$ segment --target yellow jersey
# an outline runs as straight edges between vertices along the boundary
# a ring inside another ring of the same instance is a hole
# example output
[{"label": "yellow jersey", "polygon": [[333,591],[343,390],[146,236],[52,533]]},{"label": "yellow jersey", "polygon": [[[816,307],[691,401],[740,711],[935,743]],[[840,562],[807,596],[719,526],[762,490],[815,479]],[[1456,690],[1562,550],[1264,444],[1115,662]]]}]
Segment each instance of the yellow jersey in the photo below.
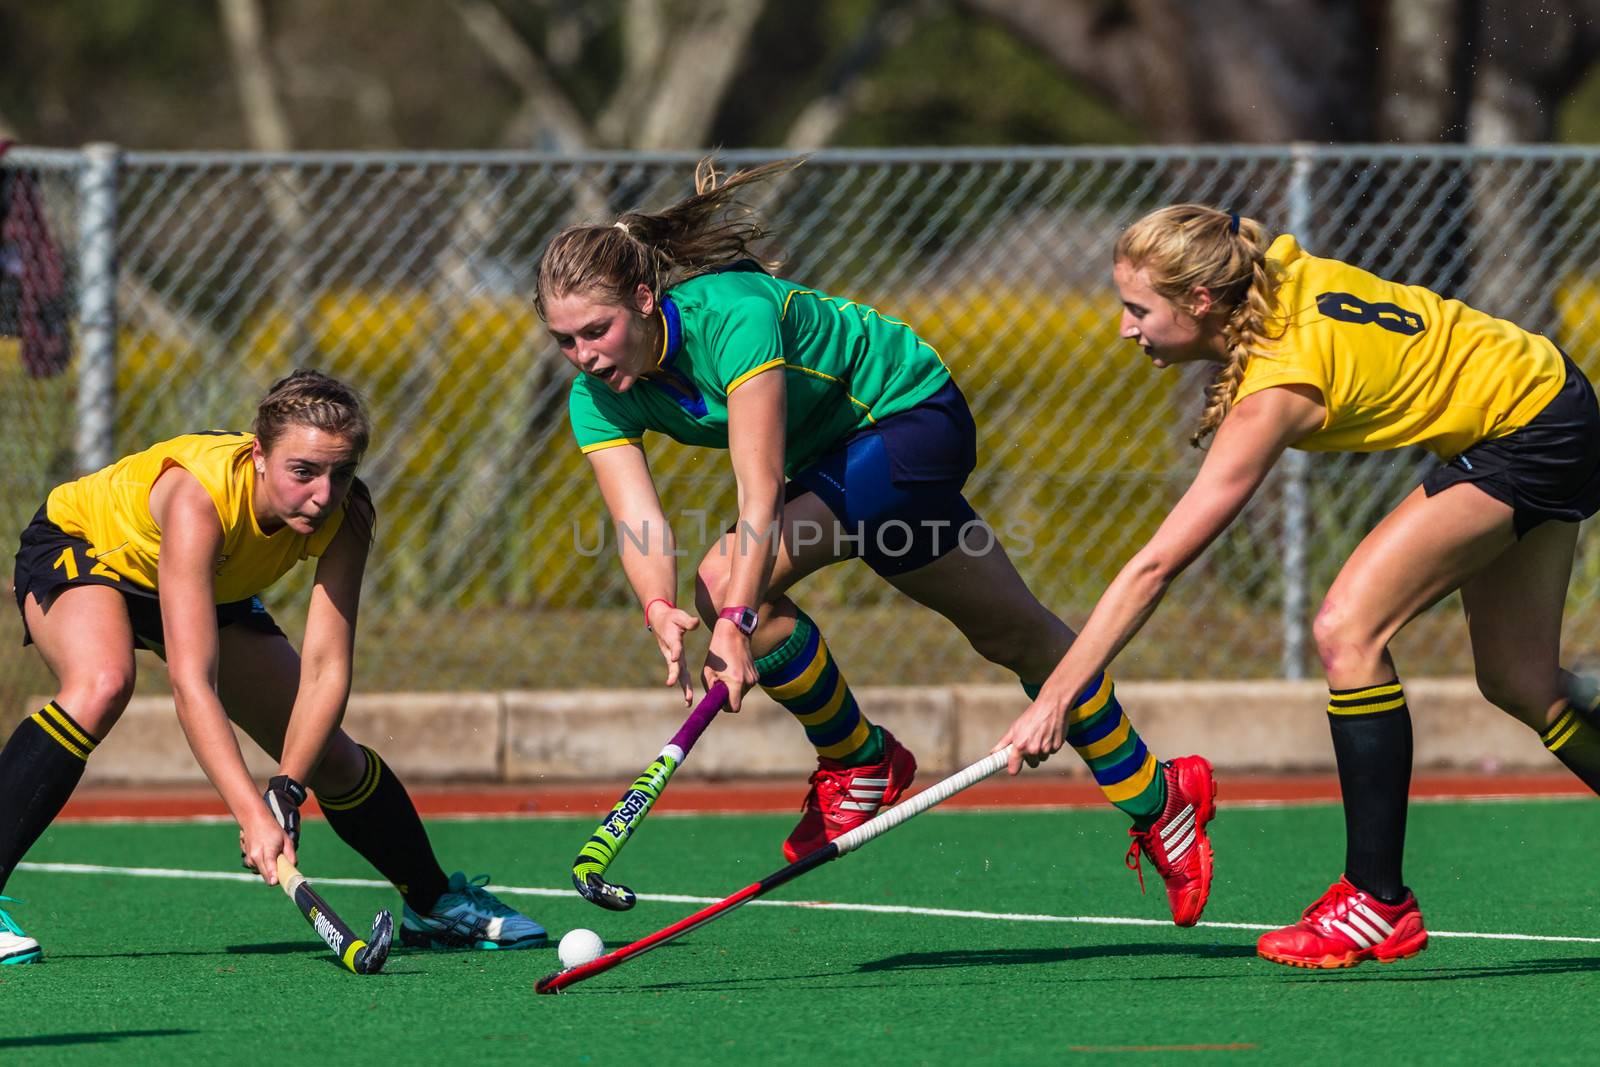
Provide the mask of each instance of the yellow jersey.
[{"label": "yellow jersey", "polygon": [[259,528],[252,505],[256,473],[252,461],[253,434],[246,432],[201,432],[172,438],[51,491],[46,504],[48,519],[68,533],[89,542],[100,566],[148,591],[157,591],[161,532],[149,510],[149,494],[158,477],[173,467],[182,467],[200,482],[214,503],[223,528],[223,541],[215,569],[214,599],[218,604],[242,600],[263,591],[305,558],[323,554],[342,524],[350,500],[312,535],[302,535],[285,526],[269,536]]},{"label": "yellow jersey", "polygon": [[1319,389],[1327,413],[1321,428],[1294,446],[1309,451],[1373,452],[1417,444],[1446,460],[1485,440],[1502,437],[1530,422],[1562,388],[1566,376],[1564,356],[1550,340],[1424,288],[1388,281],[1339,261],[1311,256],[1287,233],[1275,239],[1266,256],[1279,279],[1264,350],[1249,359],[1235,401],[1274,385],[1301,384]]}]

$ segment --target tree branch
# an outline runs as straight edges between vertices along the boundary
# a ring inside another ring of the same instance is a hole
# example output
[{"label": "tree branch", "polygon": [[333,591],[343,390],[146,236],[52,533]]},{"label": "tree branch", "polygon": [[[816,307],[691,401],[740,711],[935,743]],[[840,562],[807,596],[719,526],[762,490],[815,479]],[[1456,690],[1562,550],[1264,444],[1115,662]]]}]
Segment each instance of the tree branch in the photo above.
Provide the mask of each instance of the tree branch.
[{"label": "tree branch", "polygon": [[222,23],[234,65],[235,81],[239,92],[247,129],[253,146],[261,151],[280,152],[292,149],[292,136],[287,116],[282,106],[276,79],[266,52],[264,22],[258,0],[219,0]]},{"label": "tree branch", "polygon": [[869,86],[868,76],[883,56],[906,42],[917,27],[942,5],[941,0],[883,0],[875,9],[855,41],[838,63],[823,94],[808,103],[790,127],[783,141],[786,149],[807,150],[826,145],[858,106]]},{"label": "tree branch", "polygon": [[630,146],[644,150],[693,147],[704,147],[718,108],[747,49],[755,25],[764,8],[765,0],[718,0],[714,3],[703,2],[671,44],[630,140]]},{"label": "tree branch", "polygon": [[592,128],[550,75],[542,59],[523,39],[516,29],[489,0],[459,0],[454,6],[468,33],[500,71],[522,91],[524,98],[517,111],[502,130],[499,139],[503,146],[535,145],[557,151],[576,151],[592,147],[596,140]]},{"label": "tree branch", "polygon": [[1142,122],[1157,140],[1182,141],[1213,139],[1268,141],[1302,139],[1347,140],[1368,128],[1363,63],[1370,63],[1360,5],[1332,5],[1313,0],[1212,0],[1203,7],[1184,0],[961,0],[970,10],[998,22],[1124,113]]}]

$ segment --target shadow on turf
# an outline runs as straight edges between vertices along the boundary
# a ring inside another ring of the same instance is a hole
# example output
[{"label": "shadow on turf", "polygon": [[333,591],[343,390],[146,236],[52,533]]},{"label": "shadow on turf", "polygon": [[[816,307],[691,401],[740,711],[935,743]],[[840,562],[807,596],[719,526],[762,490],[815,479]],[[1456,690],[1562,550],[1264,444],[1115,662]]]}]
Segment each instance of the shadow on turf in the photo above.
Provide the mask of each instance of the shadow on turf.
[{"label": "shadow on turf", "polygon": [[199,1031],[176,1029],[146,1030],[114,1032],[90,1032],[55,1034],[20,1037],[0,1037],[0,1049],[61,1046],[92,1044],[103,1044],[136,1038],[183,1036],[199,1033]]},{"label": "shadow on turf", "polygon": [[1153,956],[1182,956],[1221,958],[1256,955],[1253,947],[1217,944],[1197,945],[1136,944],[1067,946],[1046,948],[965,950],[945,952],[907,953],[859,965],[858,974],[894,970],[1069,962],[1097,958]]},{"label": "shadow on turf", "polygon": [[1288,980],[1302,982],[1352,981],[1364,980],[1414,982],[1466,980],[1564,974],[1578,974],[1600,971],[1600,957],[1531,960],[1478,967],[1421,967],[1403,962],[1395,967],[1362,967],[1331,972],[1297,974]]},{"label": "shadow on turf", "polygon": [[51,953],[50,959],[115,959],[171,957],[200,957],[236,954],[258,955],[326,954],[326,950],[320,950],[313,944],[301,941],[228,946],[224,948],[188,950],[142,951],[115,953]]},{"label": "shadow on turf", "polygon": [[[177,957],[217,957],[229,955],[303,955],[309,958],[315,957],[340,970],[344,970],[344,966],[325,949],[304,941],[233,945],[222,949],[202,950],[179,950],[113,953],[51,953],[51,959],[115,959]],[[405,954],[408,950],[400,949],[392,953],[392,958]]]},{"label": "shadow on turf", "polygon": [[[776,981],[795,981],[897,971],[1070,963],[1096,958],[1125,958],[1151,956],[1178,956],[1217,959],[1256,956],[1254,947],[1216,943],[1203,945],[1171,945],[1138,943],[1062,947],[965,950],[938,952],[906,953],[860,964],[853,969],[753,978],[698,979],[693,981],[654,983],[639,988],[650,990],[717,987],[750,983],[767,984]],[[1194,979],[1212,979],[1222,975],[1194,975]]]}]

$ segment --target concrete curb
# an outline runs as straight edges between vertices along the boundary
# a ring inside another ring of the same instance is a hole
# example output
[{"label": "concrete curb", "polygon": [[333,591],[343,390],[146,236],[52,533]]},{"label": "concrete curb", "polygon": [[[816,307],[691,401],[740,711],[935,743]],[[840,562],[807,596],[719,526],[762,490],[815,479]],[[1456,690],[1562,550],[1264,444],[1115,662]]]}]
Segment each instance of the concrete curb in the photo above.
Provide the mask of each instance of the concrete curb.
[{"label": "concrete curb", "polygon": [[[409,782],[519,782],[631,779],[648,764],[685,716],[681,701],[667,690],[625,690],[361,694],[351,699],[344,726],[354,738],[376,749]],[[1162,755],[1201,752],[1221,770],[1265,772],[1329,771],[1333,766],[1325,714],[1326,690],[1320,682],[1258,681],[1242,682],[1132,681],[1118,684],[1119,697],[1152,749]],[[888,727],[917,754],[924,782],[981,758],[1027,703],[1015,685],[861,688],[856,695],[873,720]],[[1547,770],[1554,765],[1534,732],[1486,703],[1470,678],[1419,678],[1405,681],[1414,721],[1417,770]],[[805,777],[815,764],[798,726],[763,693],[750,694],[740,715],[724,717],[705,735],[680,773],[699,778],[768,776]],[[195,784],[205,781],[187,746],[169,697],[137,697],[89,762],[84,782],[93,785]],[[1043,766],[1048,774],[1083,776],[1082,763],[1067,751]],[[273,763],[246,739],[240,743],[253,774],[270,775]]]}]

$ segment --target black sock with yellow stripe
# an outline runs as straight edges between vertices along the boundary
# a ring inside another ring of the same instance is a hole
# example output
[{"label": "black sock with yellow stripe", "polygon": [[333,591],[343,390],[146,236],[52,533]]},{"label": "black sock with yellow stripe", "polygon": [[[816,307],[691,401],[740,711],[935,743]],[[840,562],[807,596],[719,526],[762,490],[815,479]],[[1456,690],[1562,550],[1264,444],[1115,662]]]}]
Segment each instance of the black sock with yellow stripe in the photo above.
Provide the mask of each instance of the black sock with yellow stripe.
[{"label": "black sock with yellow stripe", "polygon": [[0,754],[0,891],[4,887],[13,869],[65,805],[82,776],[87,758],[99,741],[76,723],[53,701],[20,723]]},{"label": "black sock with yellow stripe", "polygon": [[1541,739],[1547,749],[1592,790],[1600,795],[1600,730],[1569,704],[1541,734]]},{"label": "black sock with yellow stripe", "polygon": [[448,887],[448,880],[437,861],[419,814],[403,785],[372,749],[361,746],[366,758],[366,769],[358,786],[342,796],[317,796],[320,808],[335,832],[398,889],[407,904],[416,912],[426,915]]},{"label": "black sock with yellow stripe", "polygon": [[1349,690],[1330,690],[1328,713],[1341,787],[1347,834],[1346,876],[1352,883],[1386,903],[1398,903],[1405,895],[1402,867],[1412,755],[1412,725],[1400,682],[1396,681]]}]

